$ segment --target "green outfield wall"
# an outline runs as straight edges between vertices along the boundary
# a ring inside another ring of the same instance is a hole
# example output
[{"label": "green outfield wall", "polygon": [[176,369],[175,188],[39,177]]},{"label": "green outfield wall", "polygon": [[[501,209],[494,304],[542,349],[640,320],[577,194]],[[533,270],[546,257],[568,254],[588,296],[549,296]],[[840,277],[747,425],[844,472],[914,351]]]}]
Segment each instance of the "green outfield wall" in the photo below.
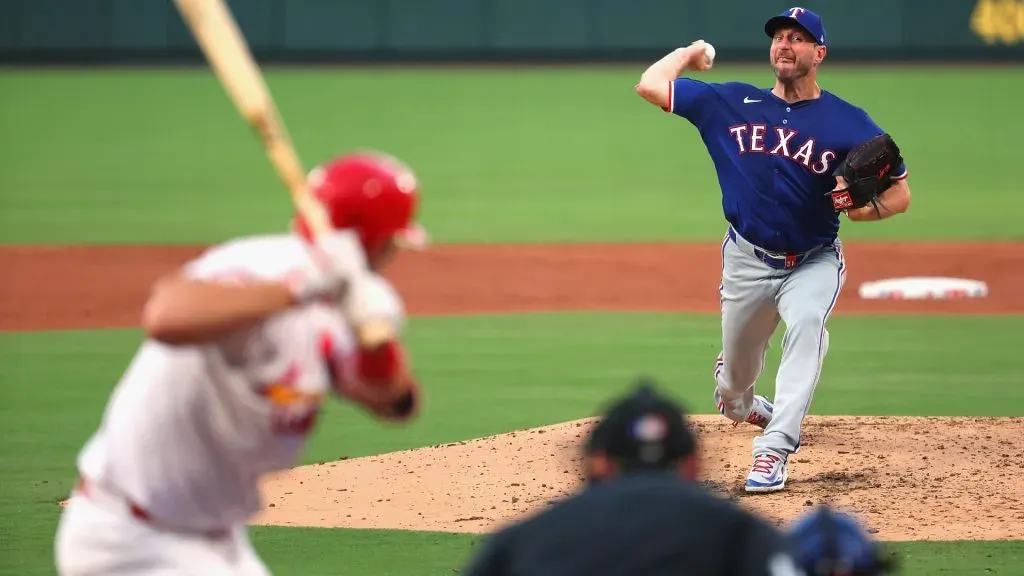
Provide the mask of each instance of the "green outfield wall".
[{"label": "green outfield wall", "polygon": [[[721,57],[732,59],[764,59],[766,43],[761,27],[766,18],[793,5],[794,0],[233,0],[229,2],[255,52],[264,61],[297,62],[305,61],[514,60],[613,60],[648,58],[699,37],[714,42]],[[832,58],[852,60],[995,60],[1024,62],[1024,0],[805,0],[803,6],[823,14],[833,47]],[[195,44],[170,0],[0,0],[0,61],[8,64],[181,61],[198,60]]]}]

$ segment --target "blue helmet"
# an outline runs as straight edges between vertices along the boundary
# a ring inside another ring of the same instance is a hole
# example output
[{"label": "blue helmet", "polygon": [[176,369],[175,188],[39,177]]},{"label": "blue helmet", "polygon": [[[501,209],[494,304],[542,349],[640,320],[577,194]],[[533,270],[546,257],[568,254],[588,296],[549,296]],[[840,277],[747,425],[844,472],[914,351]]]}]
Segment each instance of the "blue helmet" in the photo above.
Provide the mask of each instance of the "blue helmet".
[{"label": "blue helmet", "polygon": [[895,563],[892,558],[885,556],[876,542],[872,540],[852,516],[822,506],[797,519],[787,531],[799,564],[808,576],[882,576],[894,573]]}]

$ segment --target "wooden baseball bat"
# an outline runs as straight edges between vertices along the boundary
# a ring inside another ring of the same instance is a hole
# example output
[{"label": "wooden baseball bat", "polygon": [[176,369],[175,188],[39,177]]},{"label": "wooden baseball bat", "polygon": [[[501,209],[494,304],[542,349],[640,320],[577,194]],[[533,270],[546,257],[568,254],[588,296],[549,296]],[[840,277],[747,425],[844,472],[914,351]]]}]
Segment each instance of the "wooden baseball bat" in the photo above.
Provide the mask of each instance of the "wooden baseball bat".
[{"label": "wooden baseball bat", "polygon": [[[270,162],[290,193],[293,205],[309,225],[315,238],[327,233],[332,229],[324,207],[312,197],[307,184],[305,170],[279,113],[271,93],[245,39],[224,0],[174,0],[178,10],[192,33],[214,72],[242,116],[256,132],[263,144]],[[358,328],[361,343],[371,346],[391,338],[394,329],[387,323],[369,323]]]},{"label": "wooden baseball bat", "polygon": [[272,166],[289,191],[295,208],[309,224],[315,237],[329,232],[330,227],[326,212],[312,197],[306,184],[306,173],[279,113],[275,102],[245,39],[224,0],[174,0],[178,10],[187,24],[215,74],[242,116],[255,131],[262,142]]}]

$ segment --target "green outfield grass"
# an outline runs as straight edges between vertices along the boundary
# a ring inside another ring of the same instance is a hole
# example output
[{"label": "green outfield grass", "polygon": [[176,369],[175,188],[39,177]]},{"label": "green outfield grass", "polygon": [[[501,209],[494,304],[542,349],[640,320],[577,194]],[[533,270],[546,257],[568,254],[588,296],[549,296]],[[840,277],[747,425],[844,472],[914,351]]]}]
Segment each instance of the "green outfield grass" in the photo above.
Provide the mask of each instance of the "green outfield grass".
[{"label": "green outfield grass", "polygon": [[[693,127],[642,102],[632,91],[643,64],[633,66],[522,68],[273,69],[268,78],[299,149],[309,165],[348,148],[373,147],[396,153],[416,168],[424,184],[423,220],[440,242],[720,240],[723,224],[715,174]],[[234,235],[283,229],[291,216],[288,199],[253,137],[212,75],[203,70],[0,71],[0,243],[215,242]],[[639,372],[657,376],[696,412],[711,411],[712,369],[720,331],[718,315],[614,314],[548,314],[538,315],[411,319],[410,336],[416,362],[430,390],[423,418],[407,428],[386,429],[349,406],[330,405],[303,461],[366,455],[463,439],[588,416]],[[900,143],[912,173],[913,208],[894,222],[844,226],[846,239],[1024,239],[1016,214],[1019,203],[1011,120],[1018,117],[1024,78],[1017,69],[824,67],[822,85],[868,110]],[[136,330],[0,333],[0,575],[52,574],[52,539],[60,500],[71,486],[75,453],[99,421],[106,398],[138,343]],[[1019,353],[1024,318],[837,317],[831,320],[832,346],[812,411],[817,414],[1020,415],[1024,398]],[[252,534],[274,574],[451,574],[472,551],[478,536],[425,533],[259,527]],[[1024,541],[893,544],[905,560],[906,574],[1013,574],[1024,561]],[[771,81],[767,68],[720,66],[707,80]],[[778,333],[759,390],[772,393],[782,333]]]},{"label": "green outfield grass", "polygon": [[[306,163],[320,162],[338,151],[372,146],[398,154],[418,170],[424,185],[423,219],[440,242],[719,239],[723,224],[715,174],[695,130],[685,120],[663,114],[637,97],[632,88],[644,66],[533,69],[431,68],[272,70],[267,75]],[[213,242],[233,235],[284,228],[289,218],[289,202],[257,143],[212,75],[203,70],[3,71],[0,75],[0,153],[0,242]],[[846,226],[847,238],[1023,238],[1017,217],[1020,191],[1014,171],[1015,132],[1003,128],[1020,115],[1016,97],[1024,91],[1024,76],[1015,69],[826,67],[821,76],[822,85],[868,110],[902,145],[911,173],[915,205],[897,224]],[[704,76],[710,80],[745,80],[764,86],[772,79],[767,68],[722,66]]]},{"label": "green outfield grass", "polygon": [[[344,530],[257,528],[253,535],[269,566],[277,574],[320,576],[433,576],[450,574],[462,567],[480,541],[479,536],[428,533]],[[1018,574],[1017,569],[1024,561],[1024,542],[970,542],[888,543],[887,550],[903,559],[903,574],[910,576],[939,575]],[[325,551],[313,557],[296,549],[296,542],[300,537],[303,545]]]},{"label": "green outfield grass", "polygon": [[[696,413],[712,412],[710,375],[719,340],[718,316],[657,314],[564,314],[412,319],[409,329],[410,345],[429,392],[423,417],[410,427],[381,430],[379,425],[349,406],[330,405],[304,459],[306,463],[372,454],[470,438],[593,415],[609,396],[627,389],[633,376],[644,372],[658,378]],[[0,468],[3,472],[0,494],[0,534],[4,543],[16,542],[0,559],[0,574],[50,574],[52,538],[58,511],[55,503],[66,495],[73,478],[75,453],[97,424],[108,395],[134,351],[140,334],[134,330],[0,333],[0,374],[5,402],[0,405]],[[813,414],[1016,415],[1024,401],[1023,374],[1015,356],[1016,343],[1004,336],[1024,331],[1024,318],[880,318],[838,316],[831,321],[832,349],[813,406]],[[253,536],[278,574],[332,574],[345,565],[355,574],[441,574],[458,564],[475,538],[451,535],[259,528]],[[960,559],[960,566],[1002,566],[1023,553],[1019,544],[904,545],[915,554],[913,561],[948,568],[955,565],[929,557]],[[777,367],[780,333],[769,356],[768,376]],[[765,392],[774,389],[770,376],[761,381]],[[929,334],[927,345],[913,335]]]}]

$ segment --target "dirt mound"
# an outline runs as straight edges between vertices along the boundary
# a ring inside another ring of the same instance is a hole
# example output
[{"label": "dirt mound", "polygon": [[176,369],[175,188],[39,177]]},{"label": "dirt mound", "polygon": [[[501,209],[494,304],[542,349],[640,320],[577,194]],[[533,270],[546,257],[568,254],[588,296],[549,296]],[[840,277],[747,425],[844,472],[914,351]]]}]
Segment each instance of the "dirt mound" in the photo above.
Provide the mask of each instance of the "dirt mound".
[{"label": "dirt mound", "polygon": [[[786,522],[817,503],[826,502],[859,515],[876,537],[887,540],[1017,539],[1024,530],[1024,482],[1018,477],[1021,455],[1018,441],[1024,418],[807,417],[803,449],[792,457],[787,491],[749,496],[741,490],[750,462],[751,441],[758,430],[750,426],[735,427],[721,416],[697,416],[692,419],[702,442],[705,486],[776,522]],[[264,482],[267,507],[254,523],[300,526],[382,528],[482,533],[539,509],[581,488],[579,446],[593,421],[589,419],[421,449],[296,468]]]},{"label": "dirt mound", "polygon": [[[749,466],[753,428],[734,428],[722,417],[696,417],[695,424],[703,437],[706,486],[777,521],[790,519],[806,507],[824,501],[858,512],[882,539],[994,539],[1019,536],[1024,528],[1024,483],[1017,479],[1022,455],[1016,444],[1024,419],[940,418],[832,418],[808,417],[804,447],[793,459],[788,491],[750,497],[738,490]],[[258,523],[482,532],[541,507],[580,488],[578,445],[590,422],[582,421],[448,445],[295,469],[265,483],[270,504]],[[721,248],[716,244],[622,245],[438,246],[426,252],[404,254],[390,272],[412,315],[577,310],[717,311]],[[0,246],[5,273],[0,281],[0,330],[54,329],[135,326],[150,284],[160,275],[200,253],[202,246]],[[851,243],[847,248],[848,281],[835,313],[900,313],[1023,314],[1024,300],[1013,297],[1024,273],[1024,243],[926,244]],[[988,298],[944,301],[870,301],[858,299],[857,287],[861,282],[899,276],[951,276],[985,280],[989,286]]]},{"label": "dirt mound", "polygon": [[[575,310],[717,311],[721,248],[716,244],[579,245],[469,246],[436,246],[423,253],[404,253],[387,275],[395,281],[412,315]],[[201,246],[0,246],[5,273],[0,283],[0,330],[56,329],[135,326],[150,285],[157,277],[202,251]],[[898,244],[853,243],[847,248],[848,282],[835,314],[862,313],[1024,313],[1024,300],[1013,296],[1024,275],[1024,243],[966,244]],[[982,299],[935,301],[883,301],[858,299],[857,287],[861,282],[901,276],[950,276],[984,280],[989,284],[989,296]]]}]

